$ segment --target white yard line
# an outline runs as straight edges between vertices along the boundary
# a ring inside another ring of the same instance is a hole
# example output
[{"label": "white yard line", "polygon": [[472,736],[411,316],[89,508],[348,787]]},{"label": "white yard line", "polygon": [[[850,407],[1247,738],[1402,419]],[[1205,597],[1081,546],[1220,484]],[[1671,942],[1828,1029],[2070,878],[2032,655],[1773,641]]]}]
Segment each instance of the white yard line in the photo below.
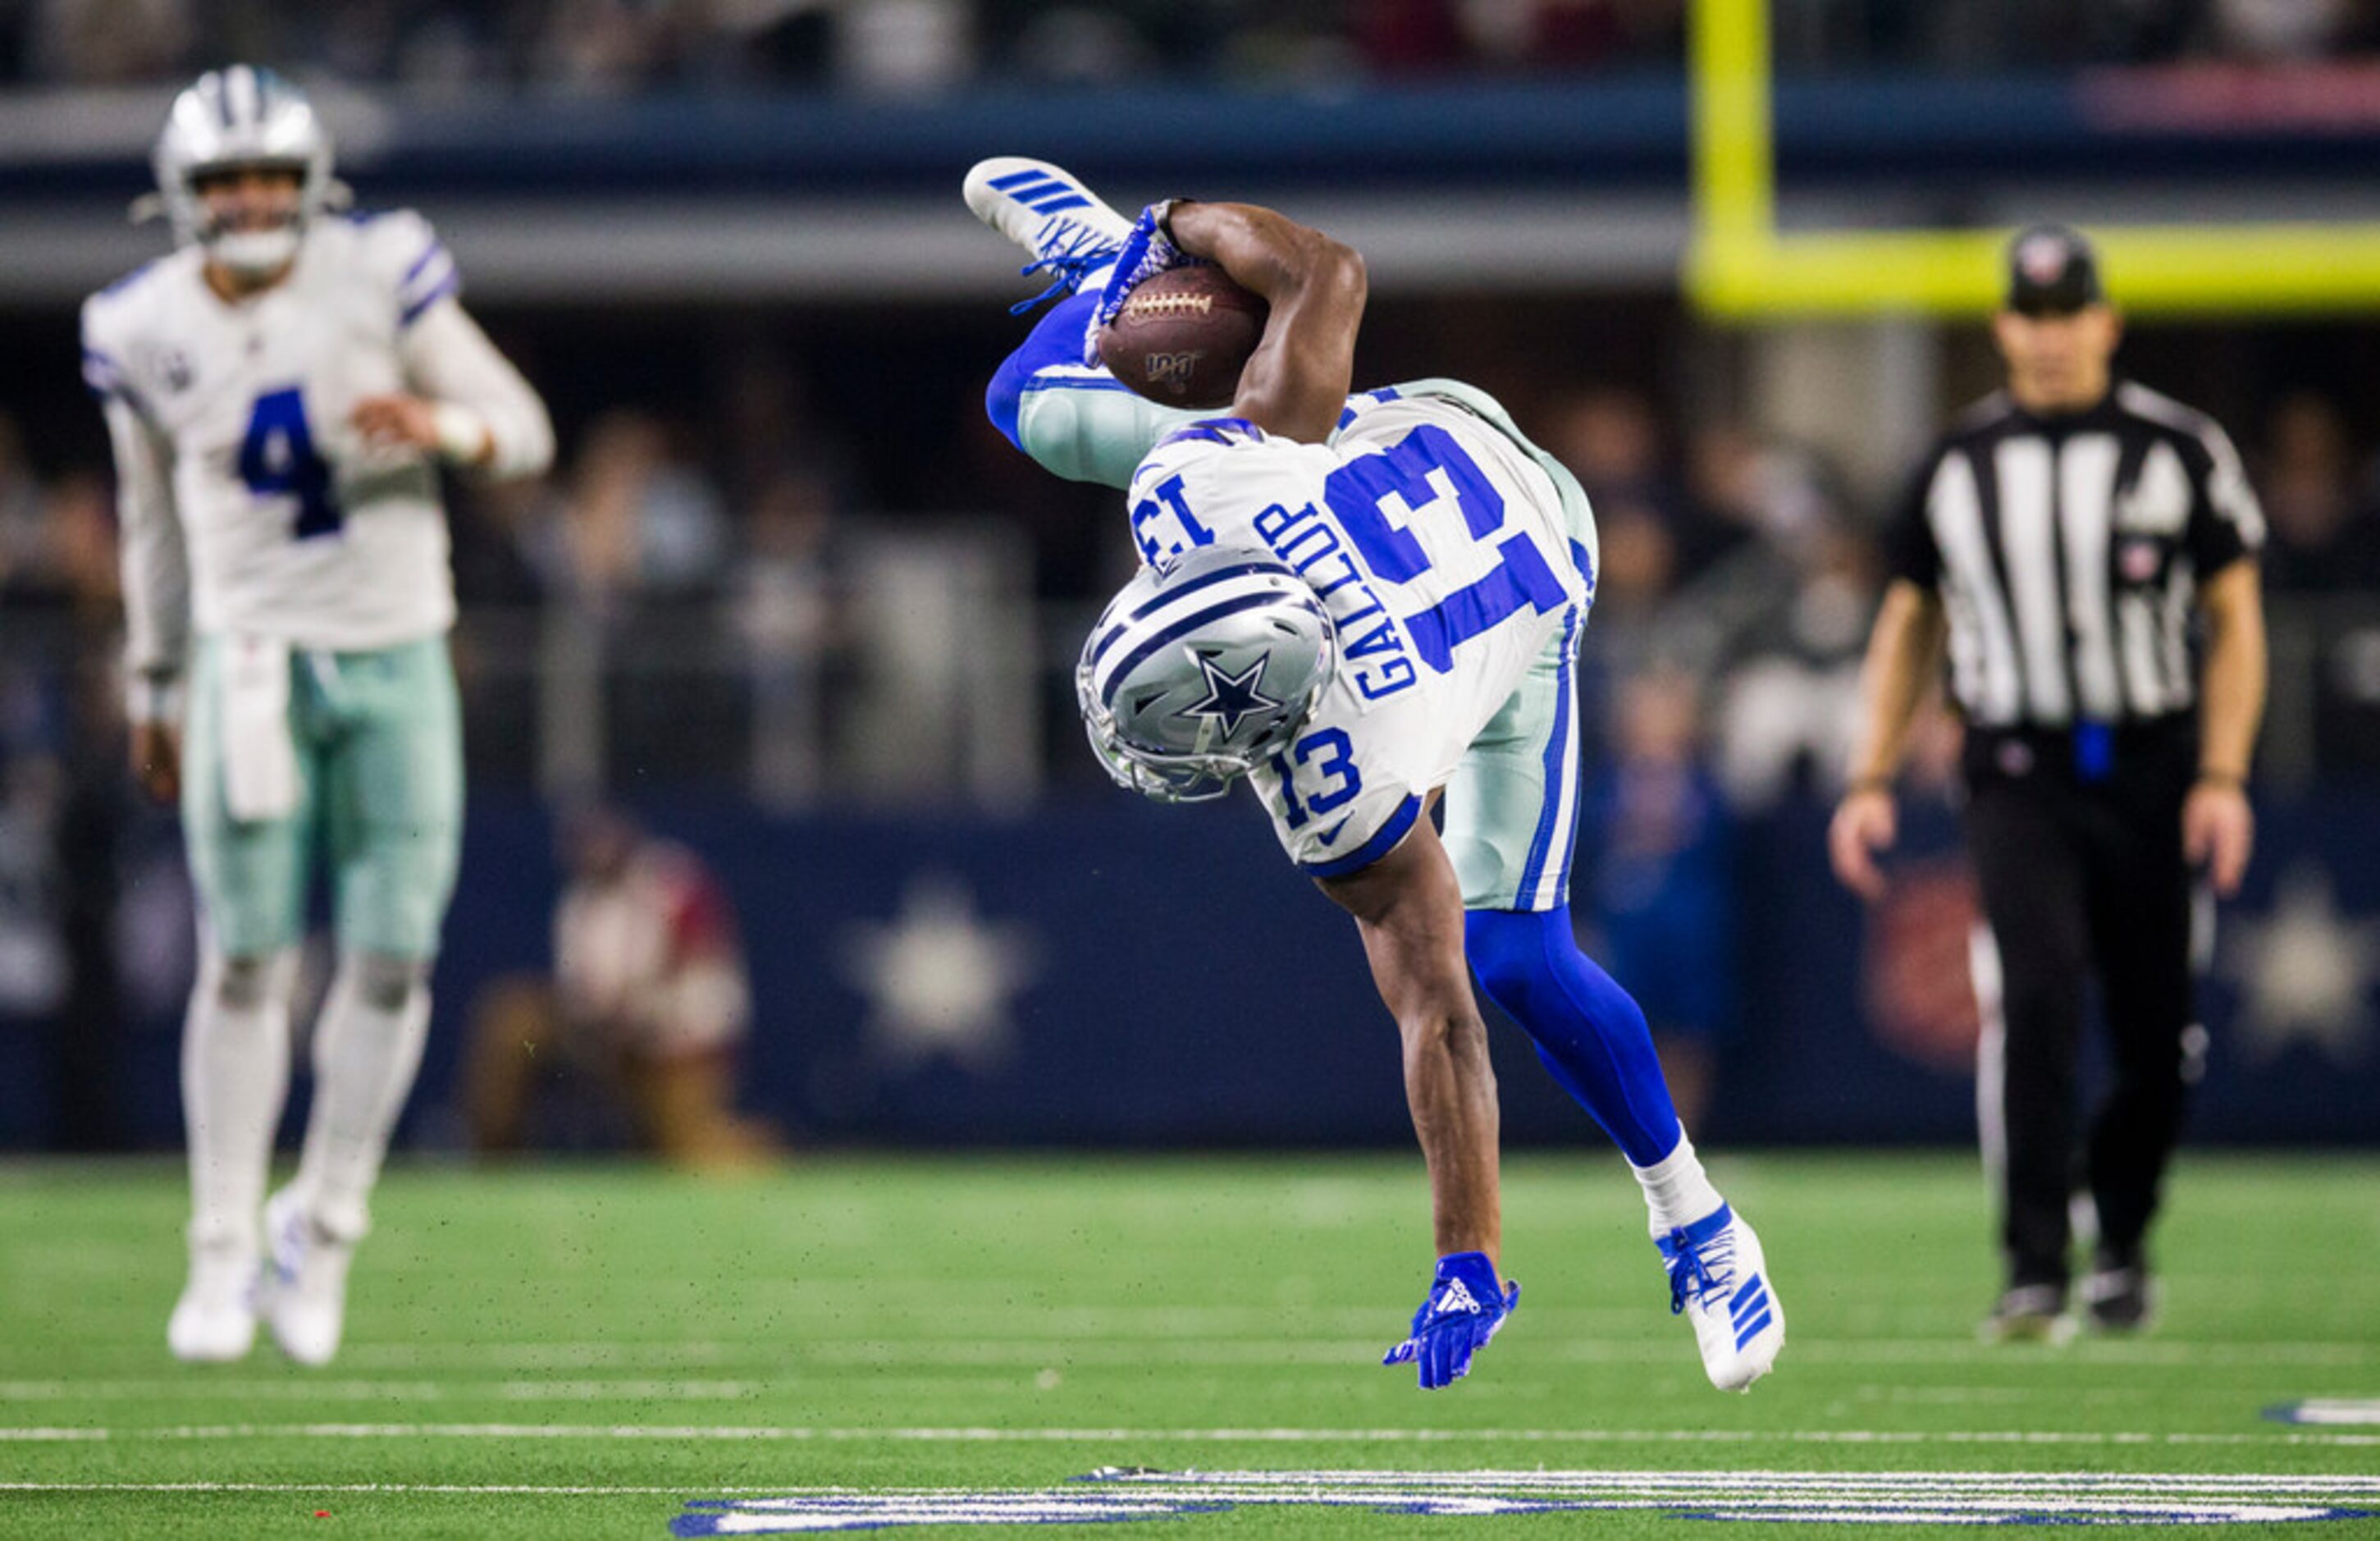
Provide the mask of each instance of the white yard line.
[{"label": "white yard line", "polygon": [[[76,1482],[0,1481],[0,1492],[80,1494],[85,1493],[215,1493],[374,1495],[683,1496],[700,1484],[672,1486],[504,1484],[479,1485],[245,1483],[203,1481],[147,1483],[127,1482],[92,1483]],[[784,1493],[784,1487],[702,1489],[726,1497]]]},{"label": "white yard line", "polygon": [[730,1401],[754,1397],[774,1389],[799,1389],[819,1377],[783,1377],[768,1380],[663,1379],[660,1378],[459,1380],[440,1382],[412,1380],[252,1378],[92,1378],[0,1381],[0,1407],[13,1401],[163,1401],[224,1399],[280,1401]]},{"label": "white yard line", "polygon": [[[1175,1499],[1210,1497],[1278,1501],[1320,1491],[1355,1498],[1370,1493],[1527,1494],[1554,1497],[1615,1493],[1663,1503],[1761,1488],[1776,1502],[1828,1502],[1881,1496],[1904,1498],[1912,1480],[1953,1489],[1929,1504],[1987,1507],[2051,1492],[2071,1499],[2078,1490],[2112,1489],[2181,1499],[2226,1495],[2261,1500],[2284,1492],[2338,1496],[2380,1495],[2380,1476],[2325,1474],[2106,1473],[2096,1472],[1887,1471],[1829,1474],[1769,1470],[1675,1471],[1479,1471],[1464,1472],[1330,1470],[1298,1472],[1160,1473],[1044,1488],[976,1490],[971,1496],[984,1499],[1102,1493]],[[628,1496],[682,1496],[691,1491],[785,1503],[842,1496],[884,1500],[956,1496],[969,1489],[905,1486],[869,1488],[841,1485],[719,1488],[697,1482],[678,1485],[323,1483],[197,1481],[160,1482],[0,1481],[0,1491],[76,1493],[182,1493]]]},{"label": "white yard line", "polygon": [[[926,1369],[1078,1366],[1338,1365],[1377,1357],[1387,1342],[1378,1335],[1282,1341],[1271,1336],[1180,1338],[1089,1333],[1078,1336],[954,1337],[678,1344],[462,1344],[419,1348],[407,1344],[358,1343],[343,1351],[341,1366],[351,1371],[546,1371],[728,1369],[742,1377],[777,1377],[853,1366]],[[2342,1368],[2380,1365],[2380,1344],[2355,1341],[2220,1342],[2080,1341],[2058,1351],[1943,1339],[1834,1340],[1796,1337],[1791,1348],[1796,1362],[1858,1367],[2006,1365],[2057,1355],[2096,1365],[2192,1373],[2208,1369]],[[1555,1363],[1630,1365],[1679,1364],[1684,1340],[1668,1333],[1653,1338],[1561,1338],[1532,1345],[1535,1356]],[[52,1384],[37,1375],[0,1382],[0,1403],[10,1400],[9,1387]],[[28,1370],[50,1369],[55,1362],[36,1365],[18,1360]],[[77,1383],[111,1385],[105,1377]]]},{"label": "white yard line", "polygon": [[2278,1427],[2269,1432],[2192,1432],[1632,1429],[1209,1427],[1206,1428],[1003,1428],[986,1426],[863,1427],[859,1426],[473,1423],[313,1423],[236,1424],[108,1427],[0,1427],[0,1442],[210,1441],[242,1439],[564,1439],[771,1442],[1002,1443],[1433,1444],[1520,1443],[1660,1445],[1744,1444],[1771,1441],[1827,1445],[1962,1445],[2380,1448],[2380,1435],[2311,1433]]}]

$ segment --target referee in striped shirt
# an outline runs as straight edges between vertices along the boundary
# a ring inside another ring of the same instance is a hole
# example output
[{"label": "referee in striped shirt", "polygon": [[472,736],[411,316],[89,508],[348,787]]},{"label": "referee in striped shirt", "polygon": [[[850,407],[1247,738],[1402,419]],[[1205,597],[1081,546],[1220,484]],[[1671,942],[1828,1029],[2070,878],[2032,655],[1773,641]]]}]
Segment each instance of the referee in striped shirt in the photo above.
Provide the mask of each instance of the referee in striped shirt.
[{"label": "referee in striped shirt", "polygon": [[[2203,1043],[2192,1008],[2192,931],[2200,878],[2224,897],[2235,892],[2250,855],[2253,823],[2243,788],[2264,706],[2266,661],[2256,560],[2264,522],[2234,448],[2211,419],[2110,372],[2121,323],[2103,294],[2093,248],[2075,231],[2037,225],[2015,238],[1995,332],[2009,385],[1959,419],[1920,473],[1888,531],[1890,582],[1867,650],[1863,725],[1828,843],[1836,873],[1869,899],[1885,886],[1875,858],[1896,838],[1892,785],[1912,717],[1948,651],[1949,691],[1965,723],[1966,824],[1992,946],[1976,949],[1985,1026],[1977,1088],[1986,1161],[1999,1170],[2007,1286],[1984,1327],[1987,1338],[2063,1338],[2070,1330],[2070,1201],[2079,1178],[2095,1201],[2098,1236],[2082,1299],[2094,1328],[2120,1332],[2145,1325],[2151,1302],[2144,1243]],[[2088,983],[2095,979],[2109,1037],[2112,1085],[2078,1149],[2076,1068]]]}]

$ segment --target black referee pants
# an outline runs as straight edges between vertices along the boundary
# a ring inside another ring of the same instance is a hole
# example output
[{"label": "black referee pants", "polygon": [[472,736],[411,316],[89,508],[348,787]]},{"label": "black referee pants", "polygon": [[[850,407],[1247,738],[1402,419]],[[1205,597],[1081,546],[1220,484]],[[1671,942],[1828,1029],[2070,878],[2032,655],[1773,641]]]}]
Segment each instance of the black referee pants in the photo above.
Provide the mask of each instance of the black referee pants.
[{"label": "black referee pants", "polygon": [[[2181,849],[2181,810],[2196,770],[2195,726],[2176,721],[2120,731],[2084,775],[2067,735],[1970,735],[1968,831],[1984,911],[1998,950],[2004,1024],[2001,1109],[2005,1143],[2002,1235],[2011,1285],[2068,1283],[2070,1197],[2081,1176],[2097,1203],[2101,1255],[2125,1264],[2138,1256],[2182,1122],[2192,1011],[2192,878]],[[2110,1040],[2111,1086],[2090,1124],[2084,1161],[2077,1170],[2077,1069],[2090,982],[2095,981]]]}]

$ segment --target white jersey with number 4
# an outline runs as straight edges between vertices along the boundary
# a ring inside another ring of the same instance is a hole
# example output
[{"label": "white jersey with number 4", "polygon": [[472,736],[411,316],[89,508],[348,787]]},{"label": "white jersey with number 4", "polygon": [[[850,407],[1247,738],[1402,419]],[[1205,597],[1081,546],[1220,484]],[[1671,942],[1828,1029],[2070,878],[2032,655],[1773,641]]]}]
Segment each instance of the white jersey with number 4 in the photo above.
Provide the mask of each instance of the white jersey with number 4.
[{"label": "white jersey with number 4", "polygon": [[1194,546],[1220,543],[1268,548],[1314,587],[1333,621],[1341,658],[1335,677],[1298,739],[1250,779],[1267,806],[1285,851],[1318,878],[1360,869],[1393,848],[1551,641],[1572,645],[1591,598],[1592,528],[1583,504],[1566,509],[1561,490],[1489,399],[1452,382],[1430,382],[1353,396],[1330,443],[1317,446],[1270,436],[1237,418],[1195,422],[1161,441],[1138,467],[1130,490],[1133,532],[1145,562],[1157,565]]},{"label": "white jersey with number 4", "polygon": [[539,398],[455,301],[457,270],[425,220],[409,212],[314,220],[285,278],[257,295],[228,303],[205,284],[202,249],[188,245],[89,298],[83,309],[83,373],[106,407],[121,486],[131,662],[136,671],[166,676],[179,669],[188,635],[261,637],[302,648],[346,650],[385,647],[443,633],[455,618],[447,528],[432,462],[422,450],[369,448],[348,421],[358,401],[397,393],[468,406],[490,431],[498,474],[540,470],[551,457],[552,432]]}]

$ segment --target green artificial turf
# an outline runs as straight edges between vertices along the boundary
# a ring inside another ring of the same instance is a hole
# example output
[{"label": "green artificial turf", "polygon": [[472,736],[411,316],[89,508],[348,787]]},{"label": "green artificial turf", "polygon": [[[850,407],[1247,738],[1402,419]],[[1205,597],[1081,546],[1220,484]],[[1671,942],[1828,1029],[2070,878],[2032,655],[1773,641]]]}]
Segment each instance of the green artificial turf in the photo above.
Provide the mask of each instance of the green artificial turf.
[{"label": "green artificial turf", "polygon": [[[2380,1426],[2291,1426],[2262,1414],[2303,1398],[2380,1399],[2380,1159],[2190,1155],[2177,1172],[2158,1252],[2165,1309],[2148,1337],[2049,1347],[1979,1345],[1973,1327],[1995,1290],[1986,1195],[1971,1157],[1741,1155],[1713,1171],[1762,1236],[1791,1326],[1780,1369],[1746,1397],[1710,1390],[1644,1233],[1641,1204],[1618,1159],[1600,1153],[1508,1164],[1504,1266],[1526,1286],[1523,1307],[1462,1385],[1432,1395],[1377,1362],[1419,1300],[1432,1259],[1417,1158],[823,1158],[756,1178],[703,1181],[636,1167],[397,1168],[386,1179],[354,1277],[346,1350],[327,1371],[290,1367],[265,1341],[238,1366],[176,1365],[162,1338],[181,1270],[181,1173],[164,1164],[0,1164],[0,1535],[664,1537],[690,1501],[820,1487],[1038,1490],[1108,1465],[1200,1472],[1910,1473],[1888,1491],[1920,1499],[1948,1490],[1926,1473],[2188,1474],[2277,1477],[2380,1474]],[[1069,1534],[1177,1536],[1753,1536],[1785,1541],[1822,1526],[1679,1520],[1705,1505],[1665,1499],[1645,1509],[1463,1517],[1301,1504],[1253,1506]],[[2380,1519],[2228,1527],[2222,1534],[2380,1535]],[[1896,1523],[1852,1533],[1878,1537],[1942,1532]],[[897,1534],[988,1536],[941,1525]]]}]

